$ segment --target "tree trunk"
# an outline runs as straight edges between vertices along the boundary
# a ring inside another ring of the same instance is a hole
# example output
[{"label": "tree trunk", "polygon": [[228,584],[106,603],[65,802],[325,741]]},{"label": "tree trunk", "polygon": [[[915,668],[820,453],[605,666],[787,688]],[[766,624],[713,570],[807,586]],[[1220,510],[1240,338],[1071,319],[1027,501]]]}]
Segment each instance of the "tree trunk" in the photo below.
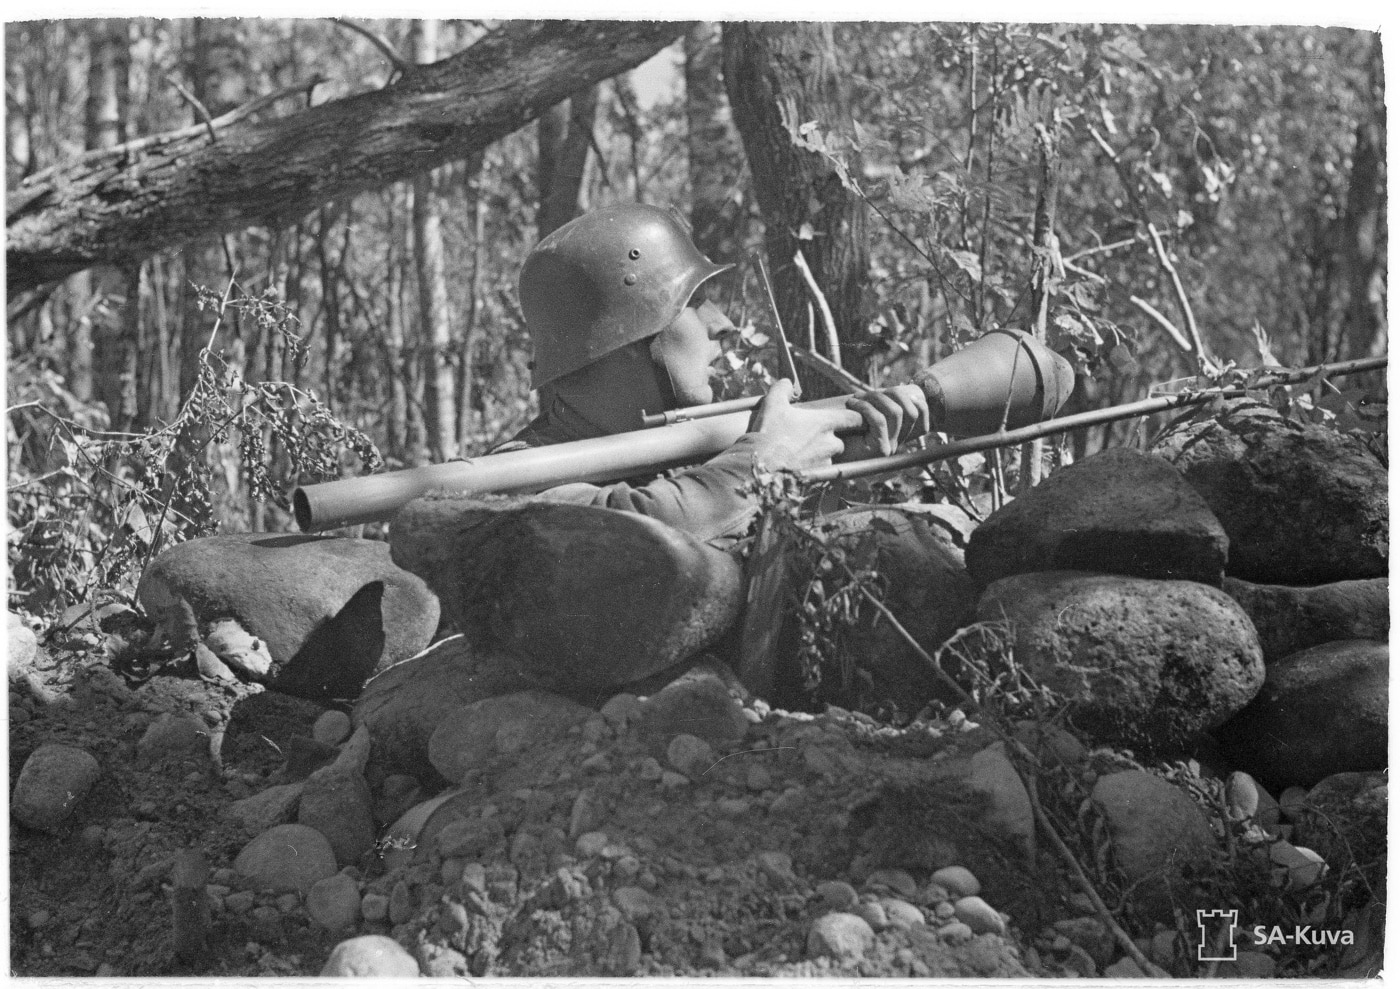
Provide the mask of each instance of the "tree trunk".
[{"label": "tree trunk", "polygon": [[[455,425],[454,376],[449,358],[451,351],[451,316],[449,308],[442,229],[432,172],[425,172],[415,176],[413,183],[413,222],[416,272],[419,298],[424,409],[428,446],[432,459],[439,462],[454,458],[457,450]],[[431,19],[415,19],[410,30],[410,56],[416,64],[428,64],[436,60],[438,21]]]},{"label": "tree trunk", "polygon": [[486,200],[483,194],[484,170],[484,154],[477,154],[469,161],[465,170],[466,197],[472,222],[471,263],[464,331],[460,339],[457,366],[457,423],[459,449],[469,453],[472,434],[475,380],[474,375],[474,347],[477,335],[477,323],[484,272]]},{"label": "tree trunk", "polygon": [[[80,379],[86,373],[91,374],[91,384],[79,381],[76,386],[107,406],[111,429],[128,432],[136,421],[136,346],[134,313],[140,298],[128,290],[139,283],[139,271],[134,275],[116,266],[102,265],[89,272],[87,318],[79,320],[73,346],[74,368]],[[127,103],[129,55],[126,20],[109,19],[92,22],[85,113],[86,146],[90,151],[113,148],[125,140],[125,123],[121,114]]]},{"label": "tree trunk", "polygon": [[731,116],[723,80],[723,53],[719,26],[711,21],[696,24],[685,36],[685,108],[687,127],[688,171],[690,181],[692,238],[703,254],[718,263],[736,261],[741,253],[740,208],[738,194],[744,155]]},{"label": "tree trunk", "polygon": [[591,146],[598,99],[598,88],[596,84],[544,112],[537,123],[538,149],[536,181],[539,200],[536,223],[537,235],[540,239],[582,213],[584,207],[581,197],[584,175]]},{"label": "tree trunk", "polygon": [[1358,122],[1345,212],[1340,221],[1346,301],[1343,311],[1339,359],[1354,359],[1384,354],[1388,333],[1385,306],[1386,210],[1386,124],[1383,98],[1380,39],[1377,35],[1371,45],[1367,111]]},{"label": "tree trunk", "polygon": [[30,177],[7,200],[8,291],[17,293],[105,261],[139,259],[205,235],[238,230],[257,223],[279,230],[332,199],[383,186],[483,149],[583,87],[641,63],[689,29],[687,22],[509,21],[462,52],[434,64],[411,69],[397,83],[266,122],[252,122],[234,115],[218,127],[214,141],[203,124],[79,158]]},{"label": "tree trunk", "polygon": [[[868,274],[867,218],[863,202],[844,187],[833,165],[821,155],[797,146],[782,120],[780,105],[792,106],[798,122],[816,121],[824,132],[842,132],[850,127],[848,83],[838,67],[831,23],[771,24],[726,22],[723,33],[725,82],[733,112],[752,170],[755,191],[765,224],[765,239],[780,314],[788,334],[802,343],[810,325],[808,315],[813,298],[793,260],[800,249],[829,305],[842,347],[841,364],[851,373],[865,380],[870,350],[859,305]],[[818,376],[803,377],[812,398],[832,393],[834,386]]]}]

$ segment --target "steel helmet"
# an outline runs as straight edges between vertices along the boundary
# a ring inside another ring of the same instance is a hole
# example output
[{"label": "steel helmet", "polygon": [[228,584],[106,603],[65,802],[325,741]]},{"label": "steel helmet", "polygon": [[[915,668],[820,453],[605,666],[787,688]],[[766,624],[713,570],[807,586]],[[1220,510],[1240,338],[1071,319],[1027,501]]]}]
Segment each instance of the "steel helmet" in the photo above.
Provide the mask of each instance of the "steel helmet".
[{"label": "steel helmet", "polygon": [[714,265],[694,246],[682,222],[667,209],[643,204],[622,204],[602,208],[579,217],[551,232],[533,250],[521,270],[519,296],[534,349],[531,386],[537,389],[626,345],[661,332],[675,320],[700,284],[734,265]]}]

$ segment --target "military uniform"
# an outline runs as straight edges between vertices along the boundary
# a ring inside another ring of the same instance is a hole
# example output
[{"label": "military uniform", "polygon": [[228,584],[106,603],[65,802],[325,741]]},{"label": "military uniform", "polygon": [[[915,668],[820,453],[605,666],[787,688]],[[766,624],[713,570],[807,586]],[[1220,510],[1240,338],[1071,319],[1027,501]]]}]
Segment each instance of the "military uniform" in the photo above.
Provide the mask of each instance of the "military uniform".
[{"label": "military uniform", "polygon": [[[646,515],[726,550],[741,536],[758,510],[757,499],[743,491],[752,478],[755,459],[765,440],[756,434],[745,434],[728,449],[705,463],[656,478],[642,478],[605,485],[570,483],[541,492],[537,497],[544,500],[603,507]],[[511,441],[490,451],[500,453],[587,438],[594,433],[561,404],[535,419]]]}]

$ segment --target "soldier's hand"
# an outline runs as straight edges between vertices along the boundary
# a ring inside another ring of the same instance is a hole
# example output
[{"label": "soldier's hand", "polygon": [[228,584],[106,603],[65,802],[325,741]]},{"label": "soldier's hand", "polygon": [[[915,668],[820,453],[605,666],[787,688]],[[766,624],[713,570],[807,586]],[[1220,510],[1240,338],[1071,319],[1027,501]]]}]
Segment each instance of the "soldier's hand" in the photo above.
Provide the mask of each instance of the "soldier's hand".
[{"label": "soldier's hand", "polygon": [[931,428],[929,407],[925,393],[917,385],[905,384],[881,390],[871,390],[851,396],[847,402],[847,408],[860,414],[865,424],[864,434],[845,443],[843,461],[890,455],[906,441],[929,432]]},{"label": "soldier's hand", "polygon": [[842,452],[844,445],[836,431],[859,428],[864,418],[855,410],[838,408],[824,409],[796,406],[791,403],[792,383],[784,378],[774,383],[751,417],[748,431],[759,436],[758,456],[769,469],[787,469],[796,470],[825,465]]}]

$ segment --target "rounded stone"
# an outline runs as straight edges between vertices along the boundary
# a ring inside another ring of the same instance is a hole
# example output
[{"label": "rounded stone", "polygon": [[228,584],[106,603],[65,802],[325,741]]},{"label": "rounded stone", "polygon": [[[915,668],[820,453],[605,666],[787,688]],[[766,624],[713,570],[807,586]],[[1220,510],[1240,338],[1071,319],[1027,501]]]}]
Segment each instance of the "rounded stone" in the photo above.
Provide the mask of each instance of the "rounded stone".
[{"label": "rounded stone", "polygon": [[306,779],[298,804],[297,823],[314,828],[326,837],[340,865],[354,864],[373,847],[375,839],[372,797],[368,784],[361,773],[333,765],[317,770]]},{"label": "rounded stone", "polygon": [[602,854],[609,844],[608,836],[603,832],[594,831],[585,833],[579,836],[575,844],[575,850],[582,858],[591,858]]},{"label": "rounded stone", "polygon": [[870,924],[860,916],[851,913],[833,912],[816,919],[809,930],[806,947],[809,958],[828,957],[840,961],[858,961],[874,943],[875,934]]},{"label": "rounded stone", "polygon": [[855,905],[858,898],[856,890],[848,883],[838,880],[828,880],[817,885],[815,892],[824,905],[836,911],[847,911]]},{"label": "rounded stone", "polygon": [[1153,580],[1070,571],[1052,571],[1017,575],[991,583],[978,605],[979,620],[1011,624],[1016,660],[1034,680],[1064,698],[1072,722],[1099,743],[1123,745],[1142,751],[1173,749],[1222,724],[1252,699],[1264,682],[1265,670],[1257,633],[1241,607],[1224,592],[1197,582]]},{"label": "rounded stone", "polygon": [[348,928],[355,924],[361,916],[361,899],[357,882],[342,872],[314,883],[307,894],[307,912],[316,923],[329,930],[336,931]]},{"label": "rounded stone", "polygon": [[666,752],[667,760],[676,770],[689,776],[695,776],[704,772],[716,762],[714,752],[708,743],[693,735],[687,734],[677,734],[668,744]]},{"label": "rounded stone", "polygon": [[907,927],[924,926],[928,923],[923,912],[916,906],[902,899],[887,898],[880,901],[889,925],[893,927]]},{"label": "rounded stone", "polygon": [[342,711],[336,710],[328,710],[318,717],[312,728],[312,736],[316,741],[330,745],[338,745],[350,736],[351,728],[351,721],[349,715]]},{"label": "rounded stone", "polygon": [[51,743],[39,747],[26,759],[11,797],[11,813],[18,822],[27,827],[44,831],[55,831],[100,777],[101,771],[96,758],[83,749],[61,744]]},{"label": "rounded stone", "polygon": [[957,919],[968,926],[976,934],[990,933],[999,935],[1005,933],[1005,923],[995,909],[978,896],[965,896],[954,902],[954,913]]},{"label": "rounded stone", "polygon": [[332,951],[320,973],[321,977],[340,977],[417,978],[420,974],[418,963],[411,954],[391,938],[381,935],[365,935],[341,942]]},{"label": "rounded stone", "polygon": [[317,881],[335,875],[338,867],[330,843],[319,831],[301,824],[284,824],[273,828],[256,837],[240,851],[233,864],[235,872],[252,888],[262,890],[307,892]]},{"label": "rounded stone", "polygon": [[210,732],[203,720],[195,716],[164,713],[150,724],[137,744],[137,756],[140,763],[147,765],[169,759],[202,759],[208,756],[210,748]]},{"label": "rounded stone", "polygon": [[1136,769],[1102,775],[1092,788],[1091,799],[1107,823],[1114,863],[1134,887],[1134,904],[1147,915],[1171,916],[1173,891],[1183,868],[1199,867],[1209,862],[1216,846],[1213,832],[1202,811],[1186,793],[1157,776]]},{"label": "rounded stone", "polygon": [[865,901],[857,904],[850,912],[866,921],[874,931],[880,931],[886,928],[889,924],[885,910],[879,902],[871,901]]},{"label": "rounded stone", "polygon": [[942,887],[953,897],[958,899],[978,895],[981,890],[981,883],[971,871],[962,866],[956,865],[944,867],[938,870],[930,877],[930,881]]},{"label": "rounded stone", "polygon": [[1388,761],[1388,646],[1384,641],[1352,640],[1315,646],[1269,665],[1262,688],[1250,704],[1215,733],[1226,753],[1246,771],[1274,790],[1291,784],[1310,786],[1335,773],[1385,769]]},{"label": "rounded stone", "polygon": [[865,879],[863,887],[867,889],[877,889],[882,887],[896,894],[901,897],[910,898],[916,895],[917,887],[914,879],[906,870],[883,868],[872,871]]},{"label": "rounded stone", "polygon": [[389,897],[383,893],[375,892],[366,892],[360,903],[360,913],[367,922],[378,922],[383,920],[388,916],[389,902]]},{"label": "rounded stone", "polygon": [[252,636],[264,642],[273,662],[273,686],[281,692],[318,700],[355,697],[373,672],[416,654],[430,642],[439,624],[439,601],[420,578],[394,565],[387,542],[368,539],[271,533],[240,533],[192,539],[162,551],[145,571],[136,593],[147,613],[167,623],[194,608],[196,618],[233,617]]}]

